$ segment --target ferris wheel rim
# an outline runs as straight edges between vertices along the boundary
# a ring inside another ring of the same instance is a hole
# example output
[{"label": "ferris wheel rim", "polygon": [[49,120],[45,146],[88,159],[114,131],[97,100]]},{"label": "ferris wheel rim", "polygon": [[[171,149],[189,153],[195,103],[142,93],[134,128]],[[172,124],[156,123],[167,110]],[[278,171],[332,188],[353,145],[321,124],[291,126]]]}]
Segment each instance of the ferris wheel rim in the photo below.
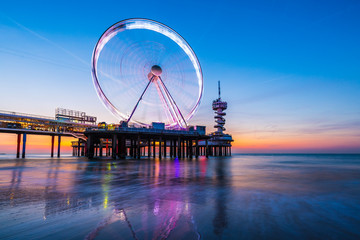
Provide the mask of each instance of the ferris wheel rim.
[{"label": "ferris wheel rim", "polygon": [[[100,84],[97,74],[97,61],[102,49],[106,44],[107,42],[104,43],[102,47],[99,52],[98,49],[99,45],[107,34],[112,33],[113,30],[115,35],[120,31],[116,31],[115,26],[132,21],[139,21],[148,22],[159,25],[162,28],[170,30],[174,35],[176,37],[184,43],[186,47],[190,52],[191,56],[181,45],[173,39],[161,32],[152,29],[146,28],[138,28],[157,32],[163,36],[169,38],[179,46],[185,53],[189,57],[193,67],[194,67],[197,76],[197,80],[199,87],[196,103],[192,108],[185,118],[185,125],[187,125],[187,121],[191,119],[197,111],[201,102],[202,97],[204,88],[203,81],[203,77],[201,65],[194,51],[188,42],[176,31],[172,28],[158,21],[146,18],[128,18],[117,22],[113,24],[104,31],[98,40],[93,51],[92,56],[92,73],[93,83],[96,90],[98,96],[104,105],[114,116],[123,120],[126,120],[127,116],[118,109],[109,99],[105,94]],[[130,121],[140,125],[149,126],[150,124],[141,122],[133,119]],[[178,124],[175,122],[169,124],[166,126],[174,126]],[[108,41],[111,40],[111,36]]]}]

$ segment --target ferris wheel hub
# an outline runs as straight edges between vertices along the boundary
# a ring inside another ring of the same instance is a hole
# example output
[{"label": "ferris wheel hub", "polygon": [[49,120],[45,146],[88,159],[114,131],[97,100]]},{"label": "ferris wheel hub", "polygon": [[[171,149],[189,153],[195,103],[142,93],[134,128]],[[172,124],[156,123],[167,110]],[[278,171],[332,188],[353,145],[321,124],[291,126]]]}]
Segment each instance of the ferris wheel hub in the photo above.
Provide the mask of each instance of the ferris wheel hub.
[{"label": "ferris wheel hub", "polygon": [[151,69],[151,73],[156,76],[158,77],[159,76],[162,74],[162,70],[160,66],[156,65],[153,65]]}]

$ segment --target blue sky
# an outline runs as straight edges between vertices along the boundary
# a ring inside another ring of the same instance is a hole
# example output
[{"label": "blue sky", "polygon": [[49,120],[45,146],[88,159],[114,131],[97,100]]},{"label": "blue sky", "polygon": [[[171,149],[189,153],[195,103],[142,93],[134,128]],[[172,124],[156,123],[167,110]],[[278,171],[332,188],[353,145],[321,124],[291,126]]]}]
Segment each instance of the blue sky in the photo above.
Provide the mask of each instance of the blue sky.
[{"label": "blue sky", "polygon": [[153,19],[172,27],[186,39],[198,56],[204,75],[204,96],[199,110],[190,123],[206,125],[211,132],[214,120],[210,102],[217,97],[217,81],[221,80],[223,97],[229,104],[226,128],[235,136],[235,145],[240,151],[255,152],[360,152],[360,14],[360,2],[355,1],[139,1],[7,1],[0,4],[0,70],[1,74],[0,109],[53,116],[55,107],[62,107],[84,111],[108,122],[118,122],[101,104],[92,85],[90,62],[93,49],[98,39],[107,28],[116,22],[127,18],[140,17]]}]

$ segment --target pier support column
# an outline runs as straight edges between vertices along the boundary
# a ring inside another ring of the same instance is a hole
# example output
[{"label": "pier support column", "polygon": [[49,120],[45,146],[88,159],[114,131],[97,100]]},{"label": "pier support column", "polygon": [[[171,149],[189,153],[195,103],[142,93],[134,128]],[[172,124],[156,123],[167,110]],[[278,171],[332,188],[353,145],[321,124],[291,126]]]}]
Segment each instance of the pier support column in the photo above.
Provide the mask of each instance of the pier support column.
[{"label": "pier support column", "polygon": [[124,159],[125,159],[126,155],[126,140],[125,136],[122,135],[119,139],[119,143],[117,144],[119,144],[118,153],[119,158]]},{"label": "pier support column", "polygon": [[175,147],[175,151],[174,149],[175,156],[180,158],[181,156],[181,139],[176,140],[174,141]]},{"label": "pier support column", "polygon": [[185,140],[183,139],[181,140],[182,146],[182,150],[181,153],[182,151],[181,157],[184,158],[185,158]]},{"label": "pier support column", "polygon": [[22,154],[22,158],[25,158],[26,148],[26,133],[24,133],[23,136],[23,141]]},{"label": "pier support column", "polygon": [[166,150],[167,146],[166,139],[164,141],[164,158],[166,158],[167,152],[167,148]]},{"label": "pier support column", "polygon": [[199,154],[199,148],[198,143],[198,139],[194,140],[196,141],[195,144],[195,157],[198,158]]},{"label": "pier support column", "polygon": [[51,137],[51,158],[55,157],[54,156],[54,140],[55,136],[53,134]]},{"label": "pier support column", "polygon": [[170,158],[174,157],[173,156],[173,140],[170,140],[169,153],[170,151],[169,155],[170,153]]},{"label": "pier support column", "polygon": [[130,147],[129,151],[130,157],[134,158],[132,157],[134,157],[133,150],[133,139],[130,139]]},{"label": "pier support column", "polygon": [[205,154],[207,158],[209,155],[209,151],[208,140],[207,139],[205,140],[206,146],[206,151],[205,149],[206,153]]},{"label": "pier support column", "polygon": [[176,140],[173,140],[173,157],[175,158],[177,155],[176,142]]},{"label": "pier support column", "polygon": [[132,158],[136,158],[136,148],[135,150],[136,146],[136,140],[132,140],[132,145],[131,150],[132,148]]},{"label": "pier support column", "polygon": [[178,147],[177,151],[178,149],[177,153],[177,157],[180,158],[181,158],[181,140],[179,136],[177,142],[177,149]]},{"label": "pier support column", "polygon": [[189,157],[192,158],[193,156],[193,141],[191,138],[189,141]]},{"label": "pier support column", "polygon": [[137,142],[136,141],[137,147],[137,159],[140,159],[141,153],[140,149],[141,151],[140,146],[140,135],[138,135]]},{"label": "pier support column", "polygon": [[77,154],[78,157],[81,156],[81,151],[80,153],[81,149],[81,143],[80,139],[78,139],[78,143]]},{"label": "pier support column", "polygon": [[153,149],[153,158],[157,157],[156,156],[156,142],[154,138],[153,141],[153,147],[152,145]]},{"label": "pier support column", "polygon": [[148,158],[152,157],[151,156],[151,139],[148,139],[148,150],[147,148],[148,152]]},{"label": "pier support column", "polygon": [[112,140],[111,155],[112,159],[116,159],[117,151],[117,135],[113,135]]},{"label": "pier support column", "polygon": [[19,158],[20,156],[20,150],[21,138],[21,134],[17,134],[17,151],[16,158]]},{"label": "pier support column", "polygon": [[159,151],[159,159],[163,158],[162,157],[162,137],[160,137],[159,142],[159,149],[158,147]]},{"label": "pier support column", "polygon": [[184,144],[184,157],[187,158],[188,156],[188,140],[185,139],[183,142]]},{"label": "pier support column", "polygon": [[100,138],[99,149],[99,156],[102,157],[103,155],[103,144]]},{"label": "pier support column", "polygon": [[117,142],[117,135],[113,135],[112,142],[112,159],[116,159]]},{"label": "pier support column", "polygon": [[106,139],[106,147],[105,151],[106,149],[106,154],[104,155],[109,156],[109,146],[108,139]]},{"label": "pier support column", "polygon": [[190,157],[191,151],[191,147],[190,140],[188,140],[187,143],[187,153],[188,151],[187,155],[189,159]]},{"label": "pier support column", "polygon": [[58,145],[57,156],[59,159],[60,155],[60,151],[61,141],[61,137],[59,134],[58,139]]},{"label": "pier support column", "polygon": [[86,143],[86,150],[87,154],[86,152],[87,157],[91,159],[91,157],[92,159],[94,154],[93,147],[93,136],[89,135]]}]

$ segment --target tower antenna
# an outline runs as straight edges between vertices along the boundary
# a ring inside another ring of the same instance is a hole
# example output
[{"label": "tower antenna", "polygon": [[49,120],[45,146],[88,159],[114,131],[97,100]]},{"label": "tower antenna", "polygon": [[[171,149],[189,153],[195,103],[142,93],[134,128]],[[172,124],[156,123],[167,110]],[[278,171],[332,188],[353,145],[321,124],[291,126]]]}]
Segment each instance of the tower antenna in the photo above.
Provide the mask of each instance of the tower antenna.
[{"label": "tower antenna", "polygon": [[220,79],[218,82],[218,90],[219,100],[221,98],[221,94],[220,85]]}]

